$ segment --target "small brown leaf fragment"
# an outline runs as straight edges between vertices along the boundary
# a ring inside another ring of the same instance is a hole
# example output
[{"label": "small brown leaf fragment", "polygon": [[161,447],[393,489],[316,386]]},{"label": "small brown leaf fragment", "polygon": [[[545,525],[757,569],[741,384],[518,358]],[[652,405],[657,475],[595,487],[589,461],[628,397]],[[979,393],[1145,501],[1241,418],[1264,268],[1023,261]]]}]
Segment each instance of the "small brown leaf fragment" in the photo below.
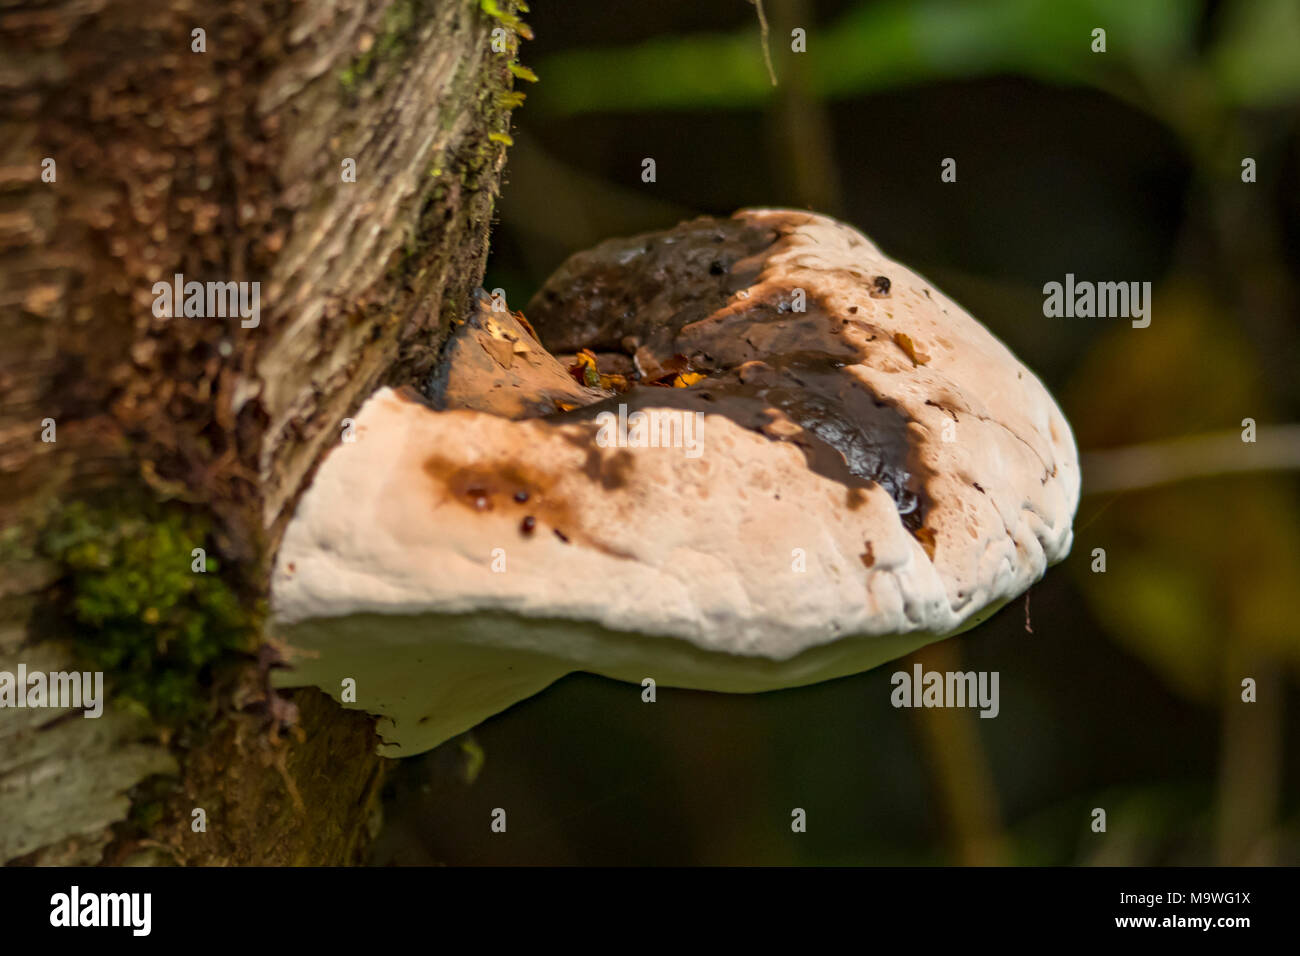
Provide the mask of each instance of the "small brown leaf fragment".
[{"label": "small brown leaf fragment", "polygon": [[894,342],[905,352],[912,361],[914,366],[925,365],[930,359],[930,355],[919,350],[915,345],[910,337],[904,333],[900,332],[896,332],[893,337]]},{"label": "small brown leaf fragment", "polygon": [[642,377],[642,384],[672,385],[675,377],[689,372],[689,361],[685,355],[676,354],[661,362],[649,347],[643,345],[637,348],[634,358],[635,364]]},{"label": "small brown leaf fragment", "polygon": [[915,537],[922,546],[930,560],[934,559],[937,541],[934,531],[926,527],[921,527],[913,533]]},{"label": "small brown leaf fragment", "polygon": [[574,356],[574,363],[566,367],[569,373],[577,382],[585,387],[624,392],[630,389],[631,385],[626,376],[616,373],[604,373],[600,371],[596,354],[591,349],[583,349]]},{"label": "small brown leaf fragment", "polygon": [[597,368],[595,354],[589,349],[583,349],[575,357],[575,363],[567,368],[571,376],[581,385],[592,388],[599,388],[601,384],[601,377]]},{"label": "small brown leaf fragment", "polygon": [[642,345],[637,345],[633,353],[634,365],[642,380],[647,383],[663,376],[664,372],[653,352],[649,347]]},{"label": "small brown leaf fragment", "polygon": [[534,340],[541,344],[540,338],[526,318],[522,311],[515,311],[512,314],[516,320]]}]

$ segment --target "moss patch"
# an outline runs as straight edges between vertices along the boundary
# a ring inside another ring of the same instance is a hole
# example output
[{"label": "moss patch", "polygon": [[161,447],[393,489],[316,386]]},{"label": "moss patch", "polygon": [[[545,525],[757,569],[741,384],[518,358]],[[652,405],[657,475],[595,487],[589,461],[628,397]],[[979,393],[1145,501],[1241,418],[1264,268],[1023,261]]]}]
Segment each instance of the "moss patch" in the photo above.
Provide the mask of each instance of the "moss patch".
[{"label": "moss patch", "polygon": [[[254,649],[260,629],[261,607],[247,608],[213,556],[207,518],[176,506],[156,506],[144,512],[91,507],[79,502],[63,510],[47,527],[40,548],[64,573],[56,612],[71,632],[76,653],[85,667],[104,672],[117,698],[142,706],[157,722],[174,727],[195,720],[208,710],[215,666],[234,653]],[[199,572],[195,548],[204,548],[206,569]]]},{"label": "moss patch", "polygon": [[378,35],[369,48],[355,58],[339,73],[339,82],[345,94],[355,95],[361,83],[370,77],[378,64],[394,59],[405,51],[419,25],[428,19],[424,0],[397,0],[383,14]]},{"label": "moss patch", "polygon": [[525,0],[515,0],[512,10],[509,0],[479,0],[480,9],[507,29],[515,32],[526,39],[533,40],[533,34],[531,28],[519,18],[515,11],[525,13],[529,12],[529,8]]}]

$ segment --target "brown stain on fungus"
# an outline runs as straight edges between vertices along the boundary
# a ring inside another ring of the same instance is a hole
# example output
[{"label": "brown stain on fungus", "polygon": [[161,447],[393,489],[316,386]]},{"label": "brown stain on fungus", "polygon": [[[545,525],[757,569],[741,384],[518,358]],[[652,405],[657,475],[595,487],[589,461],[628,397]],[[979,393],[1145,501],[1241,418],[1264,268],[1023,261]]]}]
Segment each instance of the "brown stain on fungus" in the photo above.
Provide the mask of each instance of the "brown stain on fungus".
[{"label": "brown stain on fungus", "polygon": [[544,520],[567,520],[572,517],[566,505],[550,493],[557,481],[545,470],[513,464],[466,466],[436,455],[425,460],[423,470],[442,494],[442,499],[477,512],[497,511],[498,504],[503,511],[532,500],[533,510],[544,516]]},{"label": "brown stain on fungus", "polygon": [[490,495],[486,488],[481,486],[474,486],[466,489],[465,493],[472,503],[474,509],[478,511],[492,510],[492,503]]},{"label": "brown stain on fungus", "polygon": [[[779,221],[756,223],[743,218],[721,219],[702,217],[664,231],[610,240],[571,258],[552,275],[524,309],[550,348],[567,353],[582,347],[611,351],[630,335],[645,343],[670,341],[683,326],[723,309],[733,294],[755,285],[761,264],[757,259],[780,239]],[[672,354],[656,347],[657,354]]]},{"label": "brown stain on fungus", "polygon": [[[859,318],[860,304],[835,306],[801,282],[803,309],[793,313],[794,283],[772,268],[773,257],[787,250],[784,238],[809,220],[799,213],[740,214],[728,220],[701,218],[662,232],[610,241],[566,261],[527,308],[544,340],[562,350],[623,351],[634,355],[643,380],[618,396],[546,417],[558,424],[588,423],[603,411],[669,408],[723,416],[774,441],[789,442],[804,454],[810,470],[846,486],[846,508],[862,507],[865,488],[880,485],[895,502],[902,525],[933,555],[936,541],[924,522],[932,500],[926,489],[932,474],[920,455],[924,437],[908,431],[913,418],[844,369],[859,364],[893,371],[905,368],[891,351],[865,343],[891,340],[917,367],[932,360],[906,333],[891,334]],[[574,436],[587,455],[582,471],[606,488],[622,486],[628,464],[601,454],[592,440]],[[892,297],[891,278],[847,268],[843,275],[873,300]],[[688,355],[690,378],[661,376]],[[850,342],[843,332],[852,326],[865,341]],[[688,387],[647,388],[647,380]]]},{"label": "brown stain on fungus", "polygon": [[[515,462],[487,463],[468,466],[434,454],[425,460],[423,470],[433,483],[437,496],[436,505],[448,503],[476,514],[503,514],[517,520],[520,532],[528,537],[541,523],[551,527],[560,540],[579,544],[619,558],[630,558],[630,554],[609,543],[608,536],[585,521],[580,506],[559,492],[560,477],[547,469]],[[625,483],[632,461],[627,452],[621,450],[597,467],[596,481],[602,494]],[[583,471],[591,476],[590,468]]]}]

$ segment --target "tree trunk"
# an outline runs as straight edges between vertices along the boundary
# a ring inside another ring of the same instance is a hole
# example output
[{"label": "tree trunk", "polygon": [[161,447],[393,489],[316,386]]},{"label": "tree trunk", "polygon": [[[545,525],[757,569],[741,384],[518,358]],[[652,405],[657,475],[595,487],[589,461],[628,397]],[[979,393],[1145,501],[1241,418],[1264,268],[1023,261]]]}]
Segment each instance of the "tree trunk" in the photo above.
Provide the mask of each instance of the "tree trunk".
[{"label": "tree trunk", "polygon": [[[0,336],[0,672],[74,669],[76,640],[93,643],[98,635],[68,624],[70,609],[82,608],[63,562],[41,544],[49,528],[77,500],[111,500],[197,513],[207,523],[222,586],[239,596],[255,648],[271,560],[296,500],[345,419],[378,384],[415,381],[432,369],[448,325],[482,277],[489,226],[503,163],[517,38],[509,15],[492,18],[473,0],[58,0],[43,6],[0,6]],[[213,686],[208,719],[170,736],[144,715],[112,703],[98,721],[55,710],[0,710],[0,861],[83,863],[168,859],[189,863],[331,864],[355,861],[374,818],[383,770],[368,717],[344,711],[318,691],[297,692],[298,730],[279,739],[277,721],[248,715],[249,688],[263,687],[268,658],[251,655]],[[155,285],[183,281],[260,283],[258,317],[167,317]]]}]

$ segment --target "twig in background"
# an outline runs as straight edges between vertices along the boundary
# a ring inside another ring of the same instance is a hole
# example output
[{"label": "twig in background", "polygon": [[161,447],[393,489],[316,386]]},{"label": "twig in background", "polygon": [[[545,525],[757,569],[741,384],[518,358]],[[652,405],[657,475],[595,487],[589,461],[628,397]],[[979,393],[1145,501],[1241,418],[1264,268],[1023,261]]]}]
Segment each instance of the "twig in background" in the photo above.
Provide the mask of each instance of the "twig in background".
[{"label": "twig in background", "polygon": [[769,28],[763,5],[763,0],[748,0],[755,6],[760,26],[760,38],[765,65],[772,85],[776,87],[778,83],[771,56],[769,38]]},{"label": "twig in background", "polygon": [[1238,429],[1206,435],[1176,438],[1084,454],[1081,459],[1084,494],[1099,494],[1142,489],[1193,479],[1236,473],[1279,470],[1300,470],[1300,424],[1259,427],[1255,443],[1243,443]]}]

